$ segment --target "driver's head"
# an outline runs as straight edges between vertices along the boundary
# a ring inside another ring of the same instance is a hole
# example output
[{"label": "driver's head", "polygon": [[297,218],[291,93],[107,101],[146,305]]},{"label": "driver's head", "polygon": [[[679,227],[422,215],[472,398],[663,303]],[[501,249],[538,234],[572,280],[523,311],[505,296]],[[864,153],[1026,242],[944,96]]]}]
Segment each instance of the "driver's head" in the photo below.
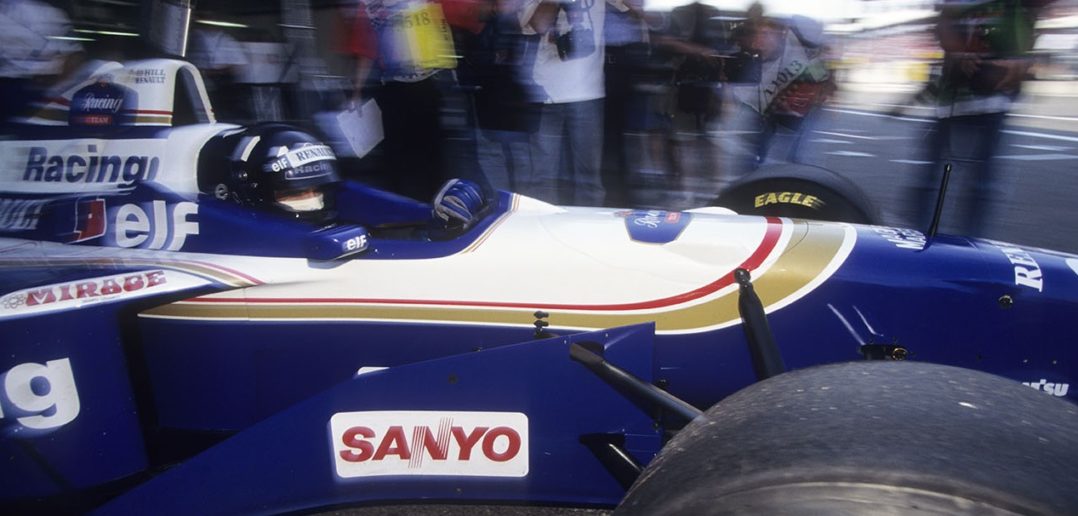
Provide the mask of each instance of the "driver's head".
[{"label": "driver's head", "polygon": [[295,213],[299,213],[323,210],[325,207],[325,195],[319,187],[309,187],[307,188],[288,190],[280,190],[274,192],[274,200],[278,206],[288,211]]},{"label": "driver's head", "polygon": [[325,222],[334,216],[333,185],[339,182],[336,159],[331,149],[308,134],[285,126],[265,126],[240,138],[235,151],[231,197],[242,203],[253,205],[306,220]]}]

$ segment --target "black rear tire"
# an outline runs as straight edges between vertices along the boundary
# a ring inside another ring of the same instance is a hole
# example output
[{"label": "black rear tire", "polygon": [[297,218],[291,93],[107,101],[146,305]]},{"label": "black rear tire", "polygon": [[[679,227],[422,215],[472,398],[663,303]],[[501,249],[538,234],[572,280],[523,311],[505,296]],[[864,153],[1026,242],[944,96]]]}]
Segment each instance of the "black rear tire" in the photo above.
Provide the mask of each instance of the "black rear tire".
[{"label": "black rear tire", "polygon": [[730,209],[740,214],[749,215],[776,216],[862,224],[878,224],[880,217],[862,190],[849,180],[827,169],[801,164],[780,164],[762,167],[732,184],[718,196],[712,204]]},{"label": "black rear tire", "polygon": [[909,362],[862,362],[819,367],[783,374],[754,385],[717,404],[675,436],[635,483],[616,512],[623,514],[1009,514],[1078,514],[1078,407],[1003,378],[961,368]]}]

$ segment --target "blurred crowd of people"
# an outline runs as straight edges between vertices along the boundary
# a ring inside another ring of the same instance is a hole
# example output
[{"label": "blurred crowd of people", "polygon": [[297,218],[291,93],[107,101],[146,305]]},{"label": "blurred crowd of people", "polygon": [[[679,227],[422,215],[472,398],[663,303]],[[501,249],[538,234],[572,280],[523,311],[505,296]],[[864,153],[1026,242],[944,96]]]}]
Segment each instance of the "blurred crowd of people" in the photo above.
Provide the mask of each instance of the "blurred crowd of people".
[{"label": "blurred crowd of people", "polygon": [[[385,140],[381,148],[385,174],[410,195],[421,198],[447,177],[477,177],[493,188],[507,188],[553,203],[575,205],[627,205],[633,203],[630,182],[641,172],[675,185],[687,165],[684,150],[705,154],[706,167],[735,178],[767,161],[772,136],[779,131],[799,132],[836,88],[828,67],[829,49],[820,22],[805,17],[773,18],[757,2],[745,12],[727,13],[697,1],[664,13],[645,12],[641,0],[368,0],[356,5],[345,48],[356,60],[354,99],[375,98],[382,110]],[[724,122],[743,136],[733,159],[720,164],[708,136]],[[422,53],[433,46],[451,51],[457,59],[437,61]],[[450,136],[446,111],[458,112],[456,131]],[[802,159],[798,145],[784,159]]]},{"label": "blurred crowd of people", "polygon": [[[332,26],[315,28],[336,34],[335,55],[320,56],[336,62],[346,80],[319,94],[319,111],[347,111],[373,99],[380,109],[383,140],[375,151],[345,163],[395,191],[417,199],[429,199],[447,178],[473,179],[489,189],[508,189],[557,204],[634,206],[633,185],[643,179],[676,190],[689,169],[729,181],[748,174],[769,161],[815,162],[803,141],[837,88],[833,69],[837,53],[819,21],[801,16],[771,17],[760,3],[732,13],[696,1],[667,12],[645,12],[642,0],[351,0],[335,7]],[[941,162],[954,141],[968,140],[983,198],[992,190],[990,158],[1005,115],[1026,73],[1037,12],[1051,0],[942,1],[935,32],[945,57],[919,99],[938,105],[938,137],[924,151],[930,161]],[[289,96],[296,96],[297,63],[306,58],[282,38],[247,30],[245,41],[233,36],[234,30],[210,24],[194,24],[186,58],[200,68],[220,120],[242,123],[288,120],[314,129],[313,114],[291,107]],[[0,86],[6,120],[43,84],[67,72],[83,58],[66,13],[41,0],[0,0]],[[937,178],[934,169],[918,181],[911,201],[920,205],[917,213],[929,213],[928,194]],[[224,19],[225,14],[196,9],[195,20]],[[780,133],[792,142],[779,152],[771,145]],[[104,58],[143,57],[116,52]]]}]

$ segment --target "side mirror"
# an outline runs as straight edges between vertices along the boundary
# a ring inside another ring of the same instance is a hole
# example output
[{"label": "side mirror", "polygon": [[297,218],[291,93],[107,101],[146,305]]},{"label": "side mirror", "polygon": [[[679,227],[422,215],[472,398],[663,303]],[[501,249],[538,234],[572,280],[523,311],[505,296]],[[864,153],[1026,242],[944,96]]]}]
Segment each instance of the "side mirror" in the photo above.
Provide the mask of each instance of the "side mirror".
[{"label": "side mirror", "polygon": [[369,245],[369,234],[364,227],[357,225],[335,225],[320,229],[308,235],[305,245],[307,259],[321,261],[329,261],[341,259],[365,251]]}]

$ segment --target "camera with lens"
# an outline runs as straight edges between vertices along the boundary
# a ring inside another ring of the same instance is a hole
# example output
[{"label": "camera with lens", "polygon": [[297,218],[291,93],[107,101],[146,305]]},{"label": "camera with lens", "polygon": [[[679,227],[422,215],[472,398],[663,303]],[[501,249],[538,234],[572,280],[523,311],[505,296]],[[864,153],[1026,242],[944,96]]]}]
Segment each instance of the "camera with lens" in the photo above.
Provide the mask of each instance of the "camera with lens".
[{"label": "camera with lens", "polygon": [[594,28],[591,20],[590,9],[596,0],[572,0],[566,2],[562,2],[560,7],[565,13],[570,25],[569,30],[557,36],[555,42],[560,60],[564,61],[586,57],[592,54],[596,51]]},{"label": "camera with lens", "polygon": [[724,80],[731,83],[759,83],[762,79],[762,64],[758,55],[744,51],[740,51],[732,55],[722,57],[722,67]]}]

